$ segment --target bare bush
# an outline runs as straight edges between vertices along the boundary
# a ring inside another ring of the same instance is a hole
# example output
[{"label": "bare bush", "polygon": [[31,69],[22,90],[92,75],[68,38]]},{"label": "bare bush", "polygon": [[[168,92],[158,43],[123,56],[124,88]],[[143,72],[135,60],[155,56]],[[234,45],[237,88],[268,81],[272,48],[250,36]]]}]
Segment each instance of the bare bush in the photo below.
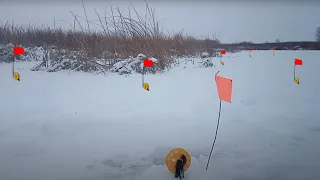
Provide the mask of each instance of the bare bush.
[{"label": "bare bush", "polygon": [[[204,49],[217,47],[216,46],[220,42],[216,39],[208,39],[202,40],[187,36],[180,32],[172,35],[163,33],[155,16],[155,11],[146,3],[146,13],[145,17],[141,17],[132,4],[129,8],[129,12],[127,16],[117,8],[111,7],[111,12],[109,15],[106,11],[103,17],[95,10],[98,21],[92,21],[88,20],[84,4],[82,1],[85,17],[84,19],[70,11],[74,18],[72,30],[53,29],[48,27],[14,26],[13,24],[7,23],[0,25],[0,44],[4,44],[11,43],[26,46],[54,46],[58,49],[66,49],[72,51],[76,51],[84,52],[82,62],[94,58],[106,58],[111,60],[125,58],[136,55],[140,53],[144,54],[148,57],[153,57],[159,59],[159,65],[161,69],[170,66],[173,56],[195,55]],[[90,27],[90,25],[100,26],[100,30],[93,31]],[[87,27],[82,26],[80,22],[81,19],[85,20]]]},{"label": "bare bush", "polygon": [[316,30],[316,41],[320,42],[320,28],[319,26]]}]

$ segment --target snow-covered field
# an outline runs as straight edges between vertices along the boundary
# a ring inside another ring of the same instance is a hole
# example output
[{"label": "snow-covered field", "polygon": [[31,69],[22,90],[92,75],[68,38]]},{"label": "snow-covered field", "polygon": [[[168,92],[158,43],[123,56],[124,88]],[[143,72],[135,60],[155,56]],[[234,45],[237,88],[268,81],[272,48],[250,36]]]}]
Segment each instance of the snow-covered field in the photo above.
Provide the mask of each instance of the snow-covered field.
[{"label": "snow-covered field", "polygon": [[[210,68],[177,67],[170,71],[161,75],[147,75],[144,80],[150,84],[150,91],[144,91],[141,85],[141,75],[135,75],[127,77],[112,74],[106,76],[75,72],[64,72],[50,73],[29,71],[33,64],[29,62],[17,63],[16,67],[20,69],[21,81],[13,81],[10,64],[0,64],[0,180],[169,180],[174,179],[163,162],[169,150],[176,147],[183,147],[191,153],[193,160],[190,168],[185,175],[187,180],[315,180],[320,178],[320,69],[320,51],[281,51],[272,56],[272,51],[252,52],[251,59],[246,51],[233,56],[237,58],[225,58],[225,66],[218,65]],[[220,69],[220,75],[233,79],[233,103],[222,103],[222,113],[218,137],[209,168],[205,170],[206,162],[211,146],[217,120],[219,100],[213,76]],[[302,84],[294,84],[293,73],[294,58],[301,58],[304,64],[296,70]]]}]

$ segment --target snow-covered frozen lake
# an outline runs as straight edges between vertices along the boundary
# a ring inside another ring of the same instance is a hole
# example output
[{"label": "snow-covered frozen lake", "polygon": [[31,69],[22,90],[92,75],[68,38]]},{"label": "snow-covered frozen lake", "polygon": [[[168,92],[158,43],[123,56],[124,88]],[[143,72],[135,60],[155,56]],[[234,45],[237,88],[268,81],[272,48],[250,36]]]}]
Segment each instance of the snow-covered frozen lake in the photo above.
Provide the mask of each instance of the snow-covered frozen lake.
[{"label": "snow-covered frozen lake", "polygon": [[[274,57],[271,51],[256,51],[250,59],[247,52],[232,54],[233,58],[225,58],[225,66],[218,65],[210,68],[177,67],[163,75],[147,75],[144,80],[150,84],[150,92],[144,91],[141,86],[141,75],[134,75],[127,77],[111,74],[107,76],[73,72],[63,72],[51,73],[30,71],[31,63],[27,62],[16,64],[21,75],[21,82],[13,81],[10,64],[0,64],[0,180],[166,180],[174,179],[163,162],[169,150],[176,147],[183,147],[191,153],[193,160],[190,168],[185,174],[185,180],[313,180],[320,179],[320,70],[320,51],[278,51]],[[219,70],[221,75],[233,79],[233,92],[232,103],[222,103],[222,112],[218,137],[209,168],[205,170],[206,163],[211,146],[218,116],[219,101],[213,75]],[[297,67],[296,71],[301,83],[296,85],[293,80],[293,67],[295,58],[303,59],[303,66]]]}]

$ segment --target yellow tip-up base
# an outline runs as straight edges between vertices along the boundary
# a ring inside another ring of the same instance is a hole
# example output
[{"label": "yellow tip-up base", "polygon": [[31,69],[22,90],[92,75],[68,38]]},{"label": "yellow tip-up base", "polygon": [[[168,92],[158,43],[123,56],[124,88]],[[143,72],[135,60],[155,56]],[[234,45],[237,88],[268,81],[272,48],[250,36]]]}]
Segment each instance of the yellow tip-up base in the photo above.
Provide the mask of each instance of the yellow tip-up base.
[{"label": "yellow tip-up base", "polygon": [[14,79],[20,81],[20,74],[18,72],[14,72],[13,77]]},{"label": "yellow tip-up base", "polygon": [[185,171],[190,167],[191,163],[191,157],[189,153],[189,152],[182,148],[174,148],[176,149],[172,149],[168,154],[166,158],[166,164],[170,172],[175,173],[176,164],[177,160],[181,158],[182,155],[185,155],[186,159],[186,163],[184,167],[184,171]]}]

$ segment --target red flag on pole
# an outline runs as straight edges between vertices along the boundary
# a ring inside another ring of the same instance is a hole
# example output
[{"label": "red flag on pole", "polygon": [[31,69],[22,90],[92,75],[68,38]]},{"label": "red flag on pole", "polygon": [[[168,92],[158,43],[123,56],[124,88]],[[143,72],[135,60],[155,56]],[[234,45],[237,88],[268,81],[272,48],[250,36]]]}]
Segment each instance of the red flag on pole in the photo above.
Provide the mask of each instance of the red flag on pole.
[{"label": "red flag on pole", "polygon": [[144,67],[152,67],[153,63],[153,61],[151,60],[145,59],[144,62]]},{"label": "red flag on pole", "polygon": [[13,54],[16,55],[23,55],[24,53],[24,49],[21,47],[15,46],[14,49]]},{"label": "red flag on pole", "polygon": [[249,48],[249,51],[252,51],[252,48]]},{"label": "red flag on pole", "polygon": [[221,50],[221,54],[224,54],[225,56],[226,52],[225,50]]},{"label": "red flag on pole", "polygon": [[302,65],[302,60],[300,59],[295,59],[295,65]]}]

